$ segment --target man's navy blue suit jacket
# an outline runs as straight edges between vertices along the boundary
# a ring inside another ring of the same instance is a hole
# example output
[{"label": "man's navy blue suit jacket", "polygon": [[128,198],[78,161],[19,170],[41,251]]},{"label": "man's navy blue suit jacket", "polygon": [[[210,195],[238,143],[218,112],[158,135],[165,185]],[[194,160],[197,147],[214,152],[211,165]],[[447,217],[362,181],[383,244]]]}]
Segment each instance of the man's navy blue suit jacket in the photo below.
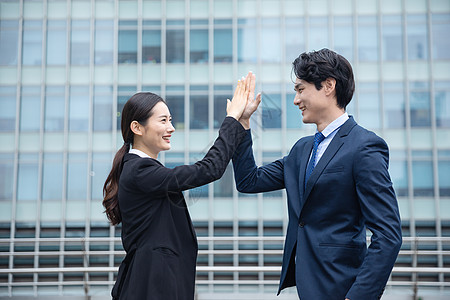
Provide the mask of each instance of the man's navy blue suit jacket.
[{"label": "man's navy blue suit jacket", "polygon": [[[261,167],[256,166],[253,155],[250,129],[236,151],[233,160],[237,190],[246,193],[258,193],[286,188],[289,220],[285,243],[279,291],[287,287],[296,285],[300,300],[321,299],[334,299],[367,300],[380,298],[397,257],[402,241],[400,217],[396,198],[388,171],[389,150],[384,140],[373,133],[361,127],[350,117],[338,131],[314,169],[305,187],[304,182],[306,168],[313,145],[313,136],[308,136],[301,139],[293,146],[289,154],[283,158]],[[373,234],[368,248],[366,242],[366,228]]]}]

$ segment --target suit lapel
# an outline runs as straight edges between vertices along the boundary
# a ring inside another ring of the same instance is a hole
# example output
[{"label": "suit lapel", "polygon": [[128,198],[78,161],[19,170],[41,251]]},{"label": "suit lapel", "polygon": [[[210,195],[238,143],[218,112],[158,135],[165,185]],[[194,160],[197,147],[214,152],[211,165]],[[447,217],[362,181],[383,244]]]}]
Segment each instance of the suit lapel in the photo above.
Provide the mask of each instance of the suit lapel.
[{"label": "suit lapel", "polygon": [[305,190],[304,189],[304,184],[306,169],[307,164],[309,160],[313,146],[314,140],[312,136],[311,136],[309,141],[306,142],[301,155],[300,157],[299,168],[299,197],[300,201],[295,201],[294,207],[296,210],[297,215],[299,216],[304,203],[304,198],[305,200],[304,194]]},{"label": "suit lapel", "polygon": [[[351,115],[348,120],[344,123],[328,146],[324,153],[311,174],[307,183],[304,193],[301,197],[300,206],[300,213],[310,194],[313,187],[320,176],[326,167],[344,143],[344,137],[348,135],[351,130],[356,124],[356,123]],[[302,158],[302,169],[303,176],[300,180],[304,185],[304,176],[309,156],[306,159]]]}]

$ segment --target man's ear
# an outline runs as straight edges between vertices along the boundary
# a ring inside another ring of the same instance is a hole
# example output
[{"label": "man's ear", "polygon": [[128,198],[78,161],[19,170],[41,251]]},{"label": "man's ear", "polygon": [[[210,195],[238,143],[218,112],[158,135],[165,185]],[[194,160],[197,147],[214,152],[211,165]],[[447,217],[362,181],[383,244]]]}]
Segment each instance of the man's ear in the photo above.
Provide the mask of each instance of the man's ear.
[{"label": "man's ear", "polygon": [[134,121],[131,122],[130,127],[131,131],[136,135],[142,136],[143,134],[142,130],[142,126],[139,122],[134,120]]},{"label": "man's ear", "polygon": [[329,96],[333,94],[334,93],[335,95],[336,80],[333,78],[330,77],[326,79],[325,82],[324,86],[326,95]]}]

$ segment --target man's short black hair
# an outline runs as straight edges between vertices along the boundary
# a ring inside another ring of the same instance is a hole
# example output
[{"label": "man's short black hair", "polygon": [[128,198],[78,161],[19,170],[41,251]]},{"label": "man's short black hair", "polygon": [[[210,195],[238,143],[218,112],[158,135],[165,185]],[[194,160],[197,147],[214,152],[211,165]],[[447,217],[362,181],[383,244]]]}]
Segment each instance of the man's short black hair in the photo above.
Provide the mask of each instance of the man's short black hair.
[{"label": "man's short black hair", "polygon": [[297,78],[314,84],[317,90],[322,89],[322,82],[329,78],[334,78],[336,81],[336,91],[337,105],[341,108],[345,108],[351,100],[355,89],[355,83],[352,68],[349,62],[342,56],[331,50],[325,48],[318,51],[306,52],[302,53],[299,57],[294,60],[293,65],[293,70]]}]

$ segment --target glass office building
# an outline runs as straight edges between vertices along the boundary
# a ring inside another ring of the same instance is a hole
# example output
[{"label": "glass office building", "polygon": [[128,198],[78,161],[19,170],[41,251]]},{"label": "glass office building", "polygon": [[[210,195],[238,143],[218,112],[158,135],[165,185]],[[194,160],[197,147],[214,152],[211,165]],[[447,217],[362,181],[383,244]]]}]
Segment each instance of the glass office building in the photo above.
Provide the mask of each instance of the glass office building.
[{"label": "glass office building", "polygon": [[[348,110],[358,123],[382,136],[390,147],[390,171],[400,206],[404,238],[402,250],[388,284],[385,299],[415,296],[449,297],[450,290],[450,1],[446,0],[162,0],[0,0],[0,296],[37,296],[42,298],[87,295],[95,299],[107,299],[124,252],[120,240],[120,227],[109,227],[102,208],[102,187],[116,151],[123,143],[119,127],[121,109],[129,97],[137,91],[151,91],[161,95],[170,107],[176,129],[172,139],[172,150],[161,154],[159,160],[169,167],[192,163],[202,158],[214,139],[225,115],[226,99],[231,97],[237,79],[251,70],[257,75],[257,90],[263,92],[263,101],[252,121],[255,156],[260,165],[285,156],[296,140],[315,131],[314,126],[302,124],[300,112],[293,104],[294,95],[291,62],[302,52],[328,47],[345,56],[353,65],[357,82],[356,91]],[[287,224],[286,196],[284,191],[253,195],[240,194],[235,190],[232,170],[231,165],[220,181],[185,193],[199,240],[197,299],[274,299],[279,277],[284,236]],[[281,294],[280,299],[296,299],[295,288]]]}]

